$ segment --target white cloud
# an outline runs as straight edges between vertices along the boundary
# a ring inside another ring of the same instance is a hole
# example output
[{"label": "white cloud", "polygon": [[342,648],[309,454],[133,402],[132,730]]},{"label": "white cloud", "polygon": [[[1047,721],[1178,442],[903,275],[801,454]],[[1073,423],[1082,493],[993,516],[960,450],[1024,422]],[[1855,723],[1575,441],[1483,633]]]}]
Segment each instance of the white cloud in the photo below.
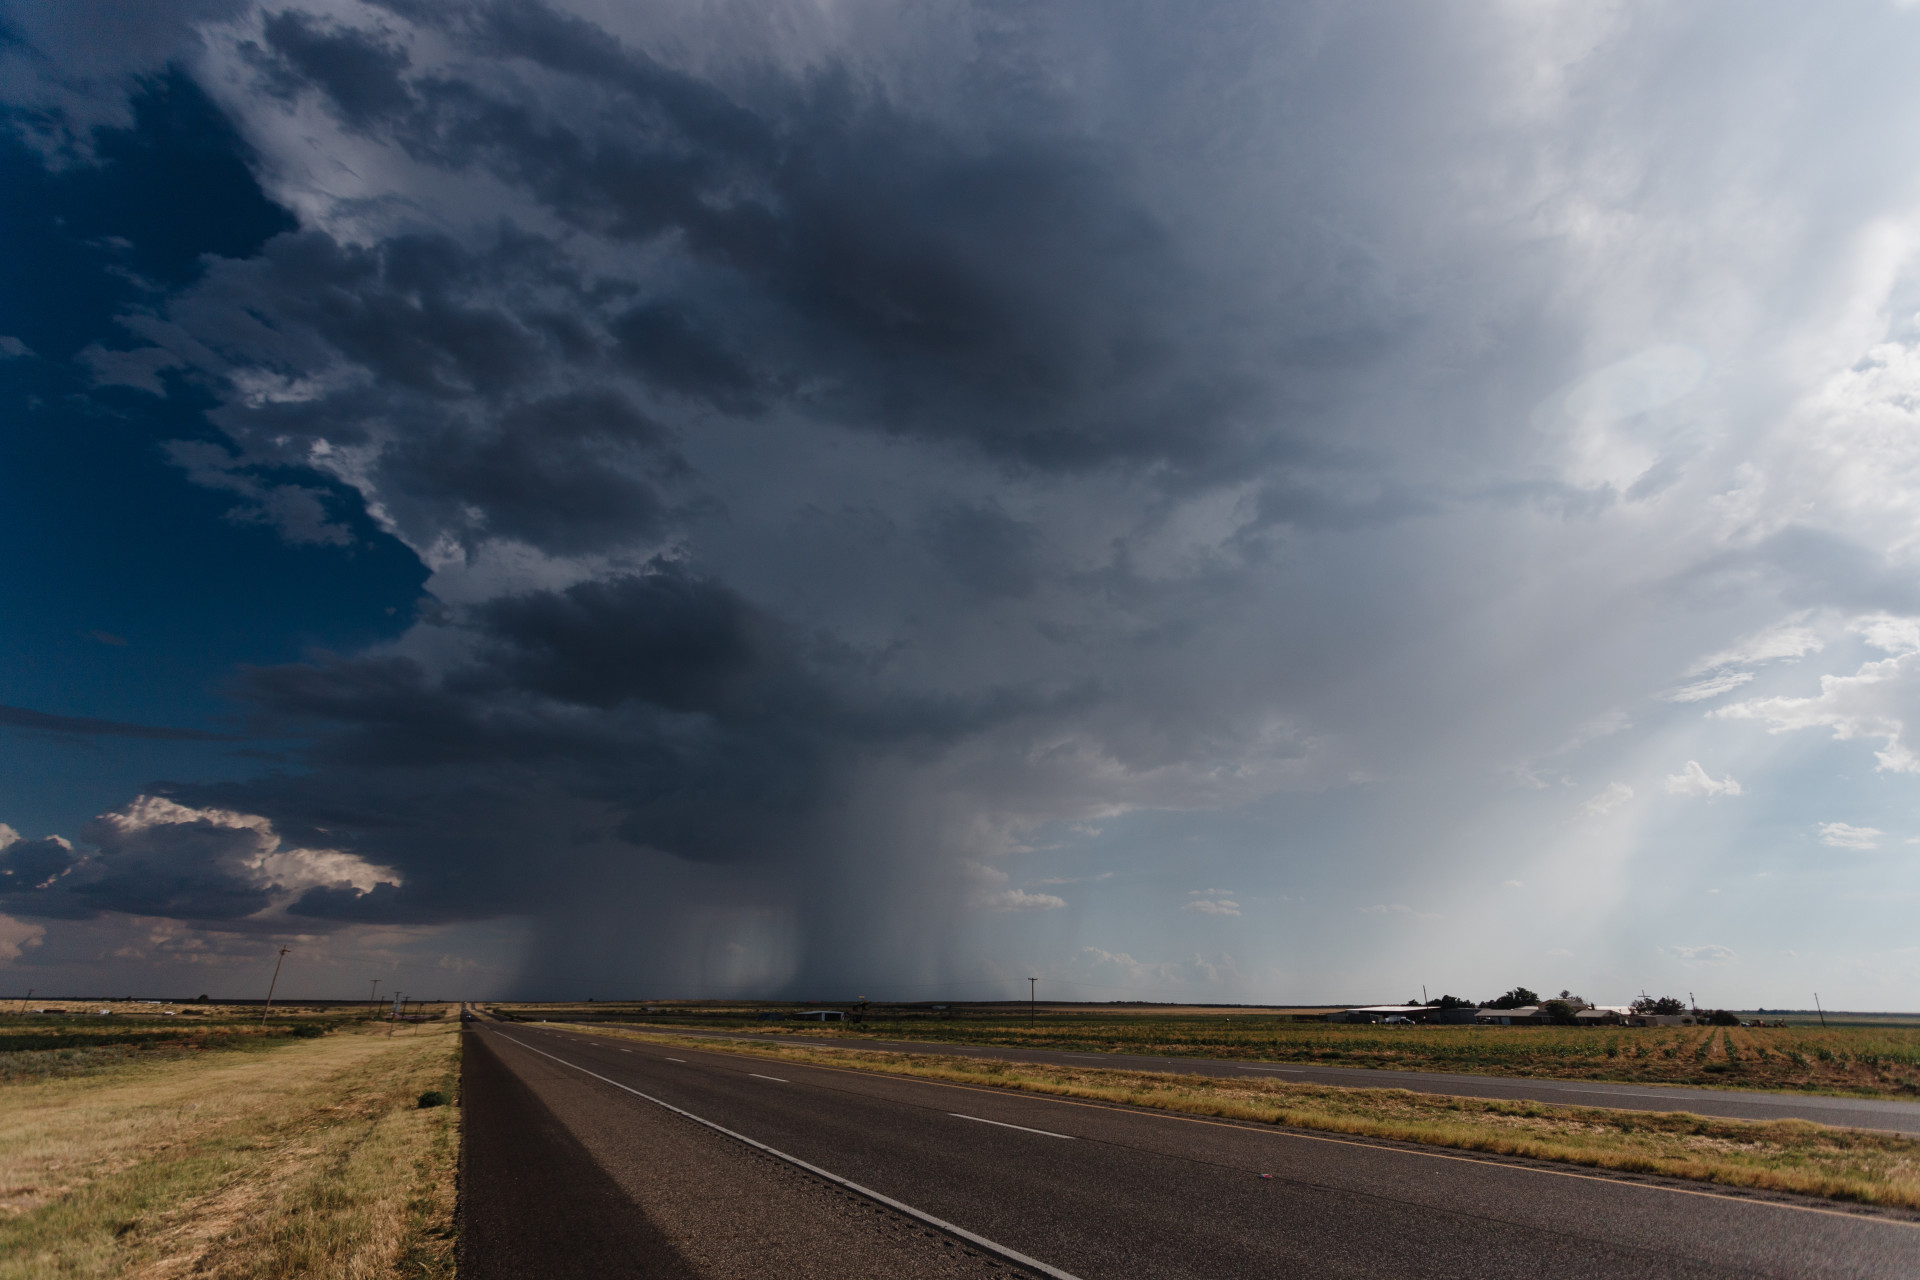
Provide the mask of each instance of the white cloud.
[{"label": "white cloud", "polygon": [[1579,818],[1595,818],[1603,816],[1617,809],[1633,798],[1634,792],[1631,786],[1615,780],[1608,787],[1585,802],[1576,813]]},{"label": "white cloud", "polygon": [[1738,796],[1744,794],[1739,782],[1730,776],[1717,780],[1711,777],[1697,761],[1688,761],[1682,773],[1666,777],[1666,789],[1669,793],[1697,797]]},{"label": "white cloud", "polygon": [[1522,881],[1515,879],[1510,879],[1502,882],[1505,887],[1524,887]]},{"label": "white cloud", "polygon": [[1082,948],[1082,952],[1093,957],[1097,962],[1118,967],[1134,980],[1141,981],[1152,979],[1164,981],[1179,981],[1178,965],[1165,963],[1151,964],[1138,961],[1128,953],[1107,951],[1097,947],[1087,946]]},{"label": "white cloud", "polygon": [[44,926],[0,914],[0,963],[9,963],[20,956],[24,948],[40,946],[46,931]]},{"label": "white cloud", "polygon": [[1208,889],[1189,890],[1189,896],[1230,897],[1235,895],[1238,891],[1231,889]]},{"label": "white cloud", "polygon": [[1614,735],[1632,727],[1629,718],[1623,710],[1613,709],[1589,720],[1577,728],[1573,734],[1550,754],[1555,755],[1568,754],[1591,742]]},{"label": "white cloud", "polygon": [[1376,904],[1360,908],[1361,913],[1372,914],[1399,915],[1419,919],[1439,919],[1438,913],[1426,913],[1420,912],[1405,904],[1394,903],[1392,904]]},{"label": "white cloud", "polygon": [[1775,697],[1739,702],[1709,713],[1714,718],[1762,720],[1773,734],[1808,728],[1830,728],[1835,740],[1879,739],[1886,745],[1876,753],[1880,769],[1895,772],[1920,772],[1920,759],[1904,739],[1904,727],[1920,708],[1920,619],[1877,615],[1857,621],[1849,628],[1861,634],[1868,643],[1894,656],[1866,662],[1853,675],[1825,675],[1820,678],[1821,693],[1810,697]]},{"label": "white cloud", "polygon": [[1776,661],[1793,660],[1823,649],[1824,642],[1817,632],[1803,624],[1810,612],[1802,611],[1774,625],[1745,637],[1726,649],[1703,658],[1687,670],[1686,676],[1698,676],[1723,667],[1754,666]]},{"label": "white cloud", "polygon": [[1223,916],[1237,916],[1241,914],[1238,904],[1229,900],[1201,898],[1191,901],[1183,905],[1182,909]]},{"label": "white cloud", "polygon": [[0,335],[0,358],[9,359],[19,358],[32,354],[31,349],[16,337],[5,335]]},{"label": "white cloud", "polygon": [[1055,895],[1034,893],[1018,889],[1009,889],[985,897],[980,904],[990,910],[1007,911],[1046,910],[1064,908],[1067,904],[1065,900]]},{"label": "white cloud", "polygon": [[1004,871],[969,859],[962,864],[962,876],[971,886],[969,901],[971,905],[988,910],[1001,912],[1058,909],[1068,905],[1065,900],[1053,894],[1035,893],[1008,886],[1009,876]]},{"label": "white cloud", "polygon": [[1831,847],[1858,850],[1870,850],[1878,848],[1878,839],[1885,833],[1878,829],[1869,827],[1857,827],[1844,822],[1821,823],[1820,829],[1822,842]]},{"label": "white cloud", "polygon": [[1672,690],[1659,696],[1664,701],[1682,703],[1701,701],[1715,697],[1747,684],[1756,677],[1749,671],[1736,671],[1719,674],[1704,680]]},{"label": "white cloud", "polygon": [[0,850],[3,850],[13,844],[19,842],[21,838],[17,830],[4,823],[0,823]]},{"label": "white cloud", "polygon": [[102,830],[126,839],[163,828],[197,824],[250,832],[254,838],[230,869],[251,880],[293,895],[311,888],[349,886],[362,893],[371,892],[379,883],[403,884],[398,871],[371,863],[358,855],[335,849],[298,847],[285,844],[266,817],[214,808],[191,808],[158,796],[142,795],[126,805],[99,815],[95,821]]},{"label": "white cloud", "polygon": [[1738,959],[1737,953],[1731,948],[1720,944],[1703,944],[1690,946],[1677,946],[1661,948],[1663,953],[1687,963],[1720,964],[1732,962]]}]

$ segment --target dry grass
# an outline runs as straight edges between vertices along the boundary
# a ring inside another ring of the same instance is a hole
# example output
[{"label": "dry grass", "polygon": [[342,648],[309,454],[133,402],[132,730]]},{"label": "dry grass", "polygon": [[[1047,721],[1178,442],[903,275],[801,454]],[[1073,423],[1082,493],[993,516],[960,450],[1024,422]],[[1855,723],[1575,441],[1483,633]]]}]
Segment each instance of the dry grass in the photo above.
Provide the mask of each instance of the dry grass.
[{"label": "dry grass", "polygon": [[1920,1028],[1889,1026],[1738,1028],[1699,1027],[1657,1028],[1514,1027],[1345,1025],[1283,1021],[1270,1016],[1161,1017],[1078,1015],[1043,1017],[1031,1022],[1016,1018],[891,1023],[871,1020],[860,1025],[778,1023],[727,1029],[845,1040],[896,1039],[1170,1057],[1188,1056],[1351,1067],[1817,1092],[1871,1097],[1920,1098]]},{"label": "dry grass", "polygon": [[374,1277],[451,1275],[452,1190],[458,1138],[456,1108],[418,1109],[415,1099],[430,1087],[453,1094],[458,1048],[457,1026],[447,1022],[389,1036],[360,1027],[252,1052],[208,1052],[181,1059],[135,1062],[105,1074],[10,1084],[0,1089],[0,1280],[29,1277],[209,1276],[222,1278],[286,1276]]},{"label": "dry grass", "polygon": [[1653,1113],[1464,1098],[1387,1089],[1352,1089],[1263,1080],[1221,1080],[1186,1074],[995,1062],[963,1057],[850,1048],[824,1049],[722,1042],[661,1034],[593,1029],[596,1033],[775,1060],[938,1080],[1447,1147],[1908,1208],[1920,1208],[1920,1141],[1796,1121],[1756,1122],[1711,1119],[1684,1113]]}]

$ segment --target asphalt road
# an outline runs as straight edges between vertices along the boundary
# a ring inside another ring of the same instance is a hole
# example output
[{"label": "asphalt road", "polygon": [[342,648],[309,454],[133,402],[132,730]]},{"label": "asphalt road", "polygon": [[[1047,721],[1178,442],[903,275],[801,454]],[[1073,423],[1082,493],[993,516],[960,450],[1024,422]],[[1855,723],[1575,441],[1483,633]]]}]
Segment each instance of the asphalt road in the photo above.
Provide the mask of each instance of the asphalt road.
[{"label": "asphalt road", "polygon": [[[580,1034],[558,1025],[475,1024],[469,1061],[484,1053],[526,1088],[632,1199],[635,1217],[655,1224],[694,1275],[806,1274],[764,1252],[768,1240],[811,1229],[821,1242],[799,1251],[842,1279],[993,1273],[994,1248],[1016,1251],[1057,1276],[1094,1280],[1250,1277],[1513,1277],[1912,1277],[1920,1273],[1920,1215],[1852,1211],[1798,1198],[1731,1192],[1653,1178],[1605,1176],[1551,1165],[782,1063]],[[528,1121],[469,1110],[467,1141],[477,1149]],[[725,1163],[749,1159],[799,1182],[747,1192],[751,1170]],[[787,1224],[738,1247],[715,1239],[749,1230],[764,1212]],[[843,1178],[904,1208],[887,1211],[827,1180]],[[915,1223],[910,1209],[974,1236],[973,1245]],[[548,1213],[543,1199],[522,1198],[514,1217],[530,1221]],[[641,1264],[596,1275],[678,1275]],[[732,1210],[699,1214],[731,1192]],[[800,1182],[827,1198],[800,1204]],[[810,1163],[820,1174],[802,1173],[779,1155]],[[510,1275],[467,1265],[462,1276]]]},{"label": "asphalt road", "polygon": [[1873,1129],[1920,1137],[1920,1102],[1833,1097],[1819,1095],[1693,1088],[1647,1084],[1329,1067],[1188,1057],[1158,1057],[1113,1053],[1078,1053],[1008,1047],[890,1040],[810,1038],[795,1036],[764,1037],[626,1023],[627,1028],[687,1036],[711,1036],[768,1043],[845,1048],[873,1047],[912,1052],[942,1053],[1008,1061],[1193,1073],[1215,1077],[1264,1076],[1307,1083],[1366,1088],[1399,1088],[1436,1094],[1652,1111],[1684,1111],[1707,1116],[1755,1120],[1800,1119],[1828,1125]]}]

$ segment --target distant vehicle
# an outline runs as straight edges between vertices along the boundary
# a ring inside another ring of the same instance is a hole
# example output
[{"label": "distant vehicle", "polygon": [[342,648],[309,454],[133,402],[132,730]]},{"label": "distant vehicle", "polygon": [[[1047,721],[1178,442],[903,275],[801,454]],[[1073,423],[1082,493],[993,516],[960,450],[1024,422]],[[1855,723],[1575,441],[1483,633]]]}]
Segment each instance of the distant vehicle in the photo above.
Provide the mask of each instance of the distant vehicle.
[{"label": "distant vehicle", "polygon": [[1403,1015],[1395,1015],[1386,1016],[1382,1021],[1382,1025],[1390,1025],[1409,1026],[1414,1025],[1413,1020]]}]

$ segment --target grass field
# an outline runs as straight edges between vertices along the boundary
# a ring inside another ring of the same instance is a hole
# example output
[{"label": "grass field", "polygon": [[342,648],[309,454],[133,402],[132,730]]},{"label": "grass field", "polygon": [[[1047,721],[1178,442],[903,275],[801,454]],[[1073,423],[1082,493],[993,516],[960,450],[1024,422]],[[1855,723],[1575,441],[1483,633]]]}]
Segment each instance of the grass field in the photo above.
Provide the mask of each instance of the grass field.
[{"label": "grass field", "polygon": [[1177,1073],[999,1063],[938,1054],[910,1054],[874,1049],[728,1043],[601,1027],[600,1034],[779,1061],[884,1073],[1361,1136],[1396,1139],[1462,1150],[1552,1160],[1596,1168],[1658,1174],[1734,1186],[1791,1192],[1879,1205],[1920,1209],[1920,1141],[1792,1121],[1762,1122],[1724,1121],[1685,1114],[1637,1112],[1451,1097],[1392,1090],[1333,1088],[1278,1081],[1221,1080]]},{"label": "grass field", "polygon": [[1920,1027],[1890,1025],[1746,1028],[1606,1028],[1342,1025],[1300,1021],[1272,1013],[1234,1012],[1168,1015],[1067,1011],[1042,1007],[1033,1019],[1018,1014],[904,1019],[869,1018],[861,1024],[761,1022],[760,1008],[718,1006],[647,1016],[639,1005],[498,1006],[504,1016],[613,1018],[655,1025],[718,1028],[854,1040],[875,1038],[1173,1056],[1185,1055],[1357,1067],[1822,1092],[1860,1096],[1906,1098],[1920,1096]]},{"label": "grass field", "polygon": [[[367,1014],[359,1009],[345,1011],[298,1007],[276,1010],[263,1022],[260,1010],[218,1006],[188,1009],[184,1014],[171,1016],[138,1006],[91,1004],[34,1014],[0,1013],[0,1084],[29,1079],[91,1074],[112,1070],[138,1060],[155,1061],[223,1050],[261,1050],[284,1044],[287,1040],[320,1036],[333,1027],[366,1020]],[[113,1011],[104,1017],[95,1011],[104,1007]]]},{"label": "grass field", "polygon": [[[28,1028],[0,1023],[0,1036],[41,1038],[41,1047],[12,1048],[13,1072],[0,1085],[0,1278],[209,1276],[224,1280],[294,1276],[380,1279],[452,1275],[452,1219],[458,1139],[456,1107],[418,1107],[423,1091],[456,1092],[459,1036],[451,1019],[388,1032],[358,1019],[333,1018],[322,1035],[267,1035],[238,1017],[157,1038],[111,1040],[133,1030],[44,1022]],[[108,1043],[71,1044],[75,1037]]]}]

